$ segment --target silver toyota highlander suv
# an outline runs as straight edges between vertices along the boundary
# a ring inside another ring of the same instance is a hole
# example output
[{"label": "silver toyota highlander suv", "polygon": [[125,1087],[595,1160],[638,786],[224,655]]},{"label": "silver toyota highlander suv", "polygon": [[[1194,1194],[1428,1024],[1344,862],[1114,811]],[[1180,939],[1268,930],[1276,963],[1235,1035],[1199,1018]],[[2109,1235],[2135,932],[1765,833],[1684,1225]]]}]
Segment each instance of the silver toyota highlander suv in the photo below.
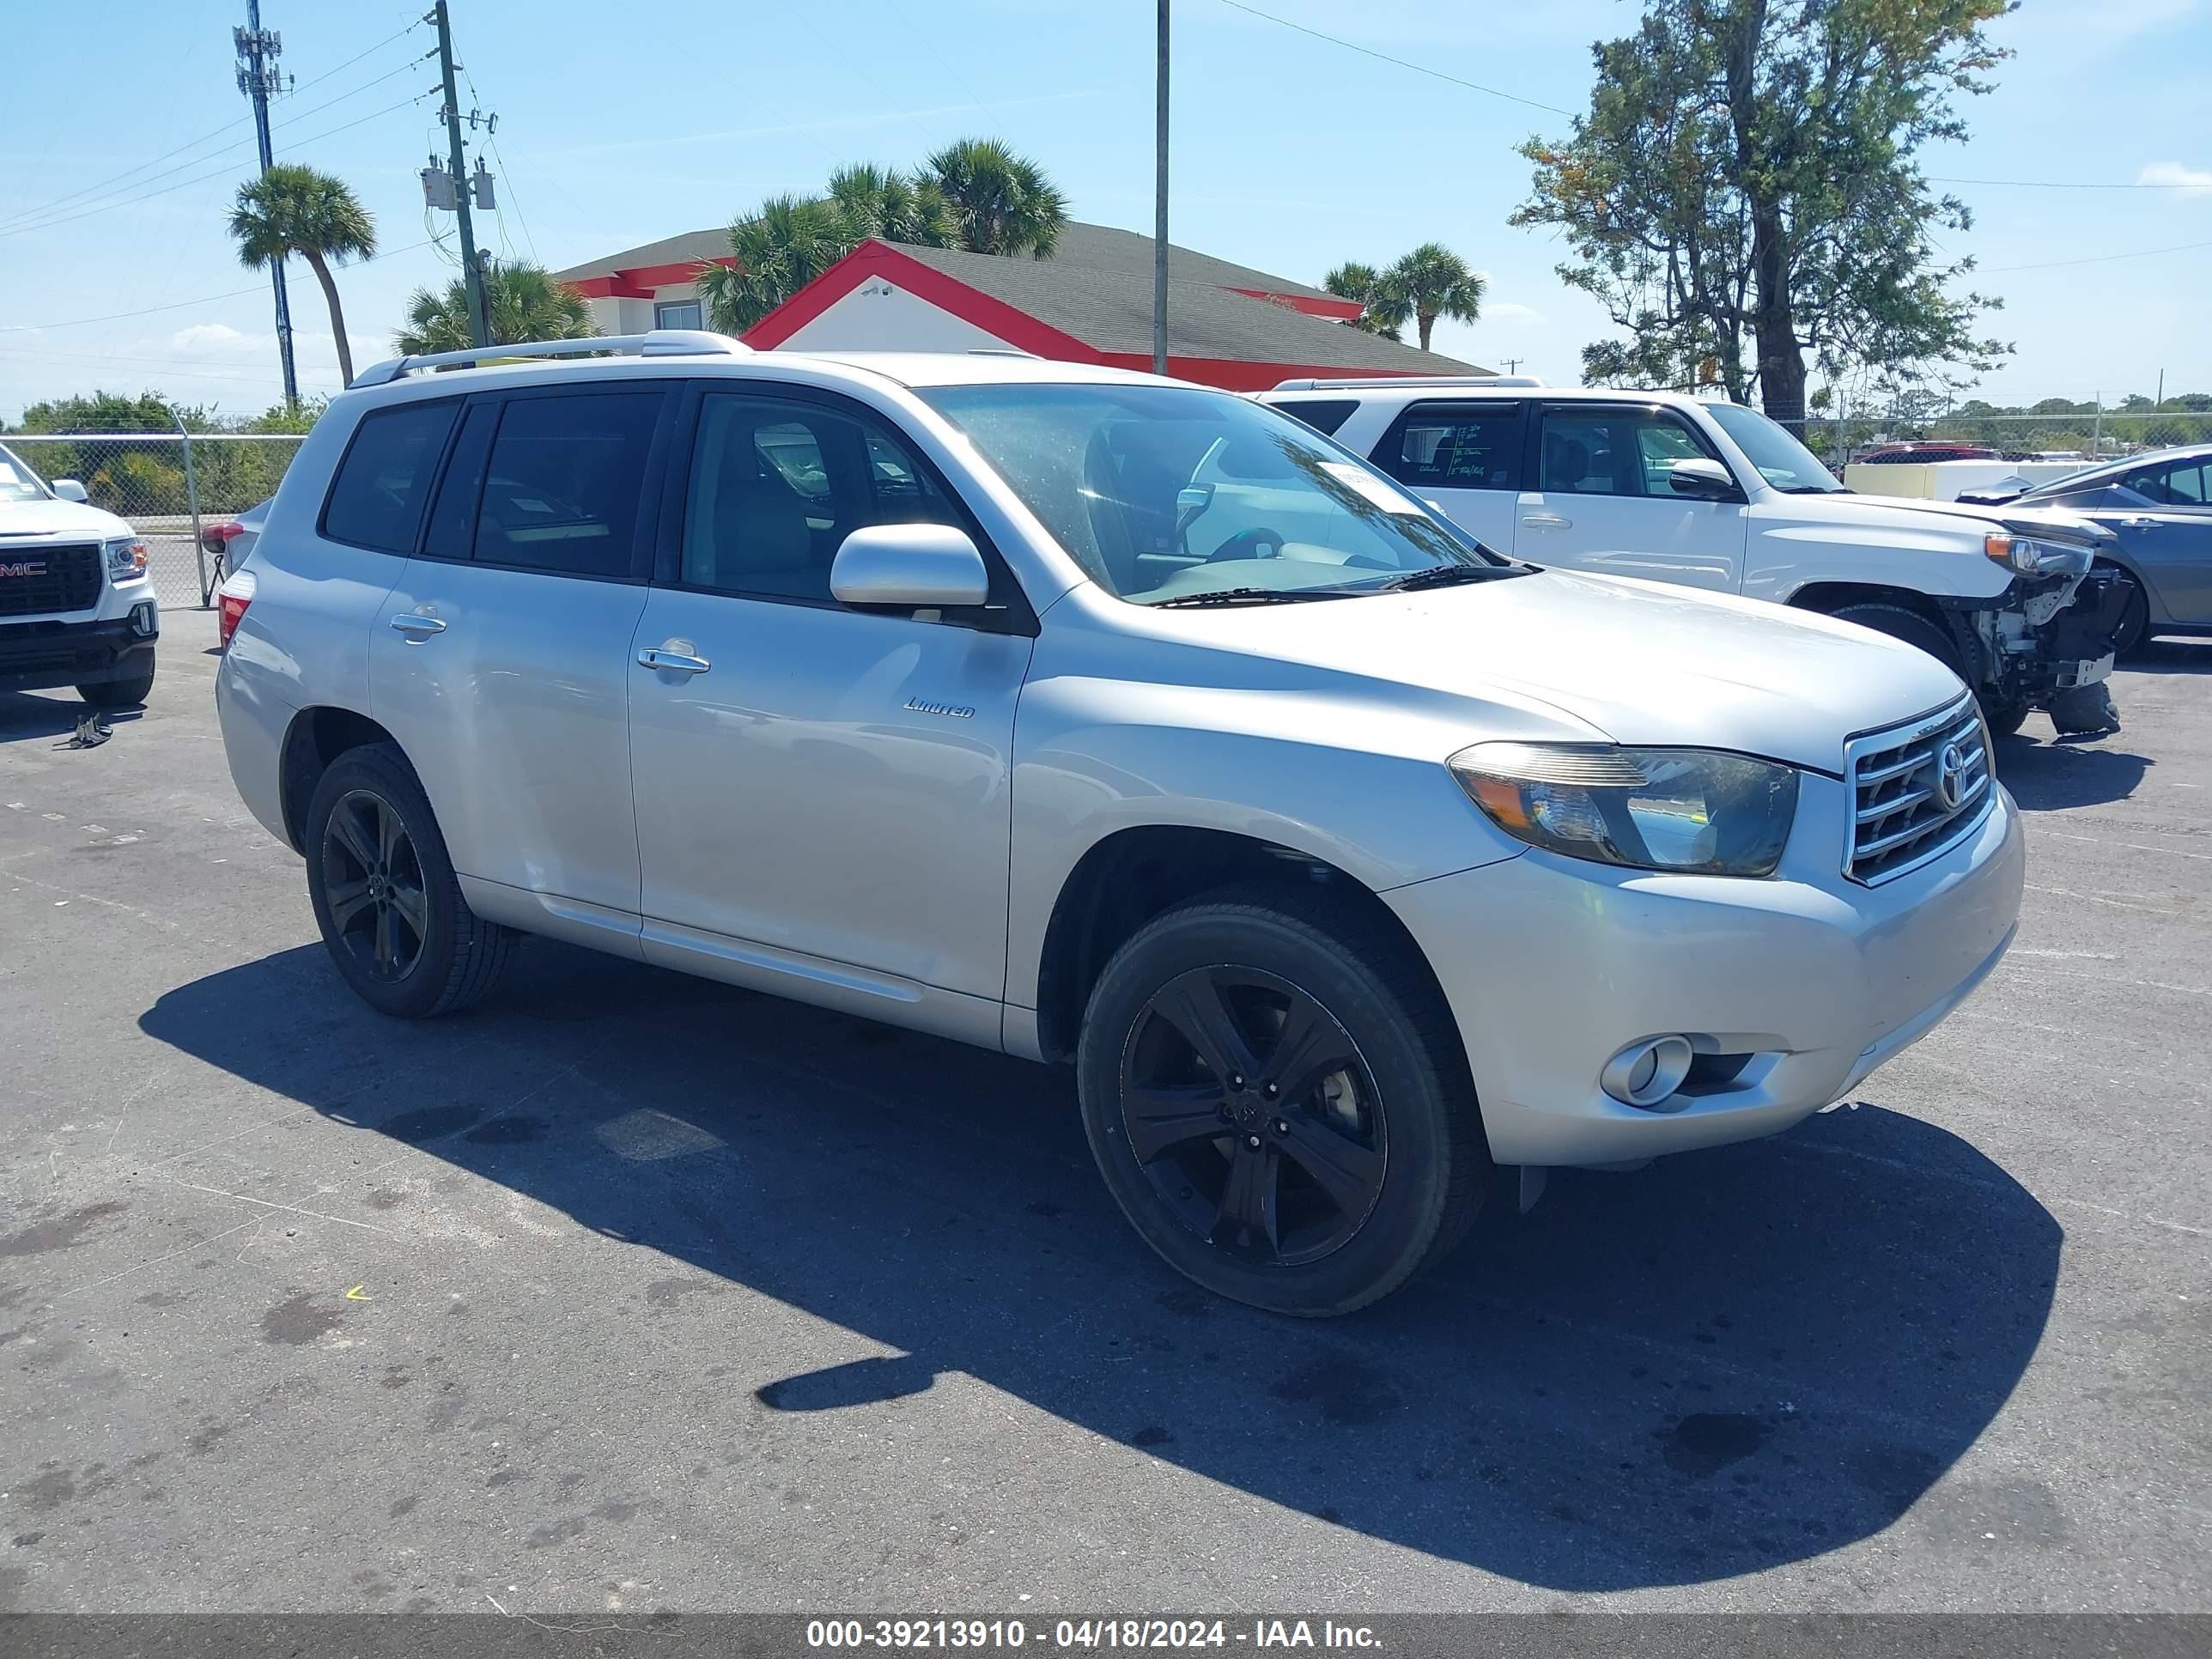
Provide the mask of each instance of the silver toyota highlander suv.
[{"label": "silver toyota highlander suv", "polygon": [[1499,1166],[1615,1165],[1778,1132],[1840,1097],[1964,999],[2012,940],[2022,880],[2021,830],[1967,689],[1927,653],[1849,623],[1634,580],[1531,568],[1492,555],[1330,438],[1245,398],[1142,375],[1017,357],[757,355],[716,335],[670,333],[516,348],[484,368],[460,354],[372,368],[316,424],[270,510],[217,694],[233,776],[255,816],[304,855],[314,912],[338,972],[378,1011],[415,1018],[459,1009],[488,992],[519,933],[538,933],[1030,1058],[1074,1063],[1086,1131],[1107,1183],[1138,1231],[1175,1267],[1222,1294],[1293,1314],[1339,1314],[1382,1296],[1462,1236]]}]

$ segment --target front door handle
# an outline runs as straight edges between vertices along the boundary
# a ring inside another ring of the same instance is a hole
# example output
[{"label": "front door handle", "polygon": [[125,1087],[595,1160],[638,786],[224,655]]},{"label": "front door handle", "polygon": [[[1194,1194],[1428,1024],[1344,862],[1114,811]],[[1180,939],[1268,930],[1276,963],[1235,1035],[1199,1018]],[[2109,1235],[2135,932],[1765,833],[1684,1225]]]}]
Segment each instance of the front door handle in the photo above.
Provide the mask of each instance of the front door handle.
[{"label": "front door handle", "polygon": [[1542,531],[1570,528],[1573,520],[1553,513],[1523,514],[1519,521],[1522,526]]},{"label": "front door handle", "polygon": [[392,617],[389,626],[414,640],[418,640],[443,632],[447,625],[443,620],[429,616],[415,613],[404,613]]},{"label": "front door handle", "polygon": [[2157,528],[2160,521],[2154,518],[2138,516],[2119,518],[2116,522],[2120,527],[2140,530]]},{"label": "front door handle", "polygon": [[649,647],[639,651],[636,659],[640,665],[656,671],[694,675],[709,672],[711,662],[702,657],[674,652],[659,647]]}]

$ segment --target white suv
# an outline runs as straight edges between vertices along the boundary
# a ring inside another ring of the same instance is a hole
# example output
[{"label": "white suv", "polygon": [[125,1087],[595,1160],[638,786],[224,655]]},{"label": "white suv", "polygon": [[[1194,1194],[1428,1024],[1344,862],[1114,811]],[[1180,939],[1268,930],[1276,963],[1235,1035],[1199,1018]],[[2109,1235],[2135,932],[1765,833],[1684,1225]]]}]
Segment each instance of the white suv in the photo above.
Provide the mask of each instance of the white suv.
[{"label": "white suv", "polygon": [[1258,398],[1327,432],[1441,509],[1489,548],[1538,564],[1656,579],[1790,605],[1856,622],[1929,651],[1975,689],[1996,733],[2009,736],[2033,708],[2049,708],[2062,730],[2096,730],[2110,719],[2103,692],[2130,595],[2107,566],[2084,580],[2113,536],[2086,518],[2063,511],[1996,508],[1867,496],[1848,492],[1796,437],[1755,410],[1676,393],[1542,387],[1522,380],[1423,379],[1287,381]]},{"label": "white suv", "polygon": [[154,684],[160,609],[147,574],[148,548],[126,521],[88,504],[85,489],[74,479],[58,479],[50,486],[11,452],[0,446],[0,692],[72,686],[94,708],[120,708],[144,702]]},{"label": "white suv", "polygon": [[1613,578],[1534,570],[1481,552],[1394,482],[1302,425],[1243,398],[1142,375],[1017,357],[755,355],[718,336],[675,333],[495,349],[506,358],[596,350],[630,356],[470,368],[466,354],[373,368],[313,428],[270,512],[216,693],[233,776],[251,810],[304,855],[314,912],[337,969],[374,1008],[414,1017],[459,1008],[489,989],[518,933],[538,933],[1027,1057],[1074,1062],[1087,1132],[1109,1186],[1146,1240],[1201,1285],[1281,1311],[1339,1313],[1380,1297],[1457,1239],[1500,1166],[1607,1165],[1778,1132],[1838,1098],[1966,996],[2011,941],[2022,883],[2021,831],[1966,688],[1926,653],[1830,619]]}]

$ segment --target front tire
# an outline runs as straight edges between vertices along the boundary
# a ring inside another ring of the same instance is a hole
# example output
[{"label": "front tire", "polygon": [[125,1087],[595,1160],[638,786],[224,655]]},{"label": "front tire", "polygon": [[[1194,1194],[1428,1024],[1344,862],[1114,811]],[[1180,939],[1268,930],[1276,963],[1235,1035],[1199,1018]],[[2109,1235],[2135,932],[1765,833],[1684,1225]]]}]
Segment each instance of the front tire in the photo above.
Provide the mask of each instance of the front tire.
[{"label": "front tire", "polygon": [[134,678],[80,685],[76,688],[78,695],[90,707],[101,710],[115,710],[143,705],[149,696],[155,678],[155,670],[149,669],[143,674]]},{"label": "front tire", "polygon": [[1974,683],[1954,638],[1922,613],[1900,605],[1874,600],[1846,605],[1829,613],[1837,619],[1854,623],[1913,646],[1932,656],[1971,686]]},{"label": "front tire", "polygon": [[1417,953],[1381,919],[1336,894],[1264,888],[1228,891],[1172,908],[1143,927],[1116,952],[1094,987],[1078,1045],[1079,1091],[1087,1135],[1109,1188],[1136,1230],[1173,1267],[1213,1292],[1273,1311],[1310,1317],[1346,1314],[1385,1296],[1459,1242],[1481,1205],[1490,1162],[1471,1082],[1449,1010]]},{"label": "front tire", "polygon": [[477,917],[465,903],[428,800],[400,750],[388,743],[348,750],[330,765],[319,782],[307,812],[305,839],[311,901],[319,928],[341,975],[362,998],[384,1014],[426,1018],[469,1006],[490,992],[513,950],[514,933]]},{"label": "front tire", "polygon": [[2115,658],[2128,658],[2140,650],[2148,636],[2148,597],[2139,580],[2130,572],[2116,565],[2100,563],[2096,568],[2114,576],[2127,595],[2122,611],[2118,627],[2112,641]]}]

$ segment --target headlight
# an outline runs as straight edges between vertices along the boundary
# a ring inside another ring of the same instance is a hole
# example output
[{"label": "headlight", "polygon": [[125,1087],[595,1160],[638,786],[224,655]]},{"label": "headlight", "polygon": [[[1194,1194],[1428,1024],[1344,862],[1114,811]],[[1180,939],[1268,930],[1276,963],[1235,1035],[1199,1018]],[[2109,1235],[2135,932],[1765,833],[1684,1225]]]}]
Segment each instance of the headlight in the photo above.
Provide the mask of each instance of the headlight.
[{"label": "headlight", "polygon": [[143,541],[135,538],[124,538],[103,542],[103,548],[108,575],[116,581],[134,580],[144,574],[148,561],[148,548]]},{"label": "headlight", "polygon": [[2079,574],[2087,570],[2093,560],[2089,550],[2017,535],[2000,529],[1984,534],[1984,554],[1992,561],[2022,574]]},{"label": "headlight", "polygon": [[1494,742],[1478,744],[1451,757],[1449,768],[1469,796],[1496,824],[1518,840],[1570,856],[1638,868],[1751,877],[1769,876],[1777,866],[1794,817],[1798,778],[1790,767],[1729,754],[1688,750]]}]

